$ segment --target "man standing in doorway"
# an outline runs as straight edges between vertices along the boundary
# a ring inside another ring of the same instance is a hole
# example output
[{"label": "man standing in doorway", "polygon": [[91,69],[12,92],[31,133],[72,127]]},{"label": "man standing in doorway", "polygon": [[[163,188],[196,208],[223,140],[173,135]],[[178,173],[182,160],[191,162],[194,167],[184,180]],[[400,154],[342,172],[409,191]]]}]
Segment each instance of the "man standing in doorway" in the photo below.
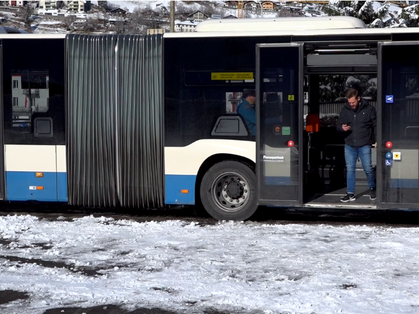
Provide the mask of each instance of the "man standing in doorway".
[{"label": "man standing in doorway", "polygon": [[237,112],[243,119],[247,126],[249,131],[250,131],[251,135],[256,135],[256,114],[255,110],[256,94],[254,89],[244,89],[243,92],[242,96],[242,100],[239,104],[237,108]]},{"label": "man standing in doorway", "polygon": [[347,194],[341,198],[341,202],[356,201],[355,192],[355,170],[358,157],[360,158],[364,170],[366,174],[370,192],[370,200],[376,200],[376,182],[374,170],[372,166],[371,148],[372,144],[376,143],[376,134],[377,116],[375,108],[359,96],[358,90],[352,88],[347,91],[346,96],[348,103],[342,108],[337,125],[337,130],[345,133],[345,159],[347,171]]}]

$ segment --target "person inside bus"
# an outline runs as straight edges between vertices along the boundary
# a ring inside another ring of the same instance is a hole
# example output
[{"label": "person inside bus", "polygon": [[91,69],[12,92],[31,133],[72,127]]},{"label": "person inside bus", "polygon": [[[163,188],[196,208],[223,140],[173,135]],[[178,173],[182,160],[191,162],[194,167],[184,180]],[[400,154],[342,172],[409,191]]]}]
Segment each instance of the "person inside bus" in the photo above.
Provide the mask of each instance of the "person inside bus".
[{"label": "person inside bus", "polygon": [[237,112],[243,119],[251,135],[256,135],[256,115],[255,106],[256,98],[256,94],[254,89],[244,89],[242,95],[242,100],[239,104],[237,108]]},{"label": "person inside bus", "polygon": [[355,192],[355,170],[358,157],[360,158],[364,170],[366,174],[370,191],[370,200],[376,200],[376,183],[374,170],[372,164],[371,147],[375,142],[377,119],[376,109],[365,100],[361,98],[357,89],[351,88],[345,93],[348,103],[342,108],[337,125],[338,132],[344,132],[345,142],[344,152],[347,171],[347,194],[341,198],[341,202],[356,201]]}]

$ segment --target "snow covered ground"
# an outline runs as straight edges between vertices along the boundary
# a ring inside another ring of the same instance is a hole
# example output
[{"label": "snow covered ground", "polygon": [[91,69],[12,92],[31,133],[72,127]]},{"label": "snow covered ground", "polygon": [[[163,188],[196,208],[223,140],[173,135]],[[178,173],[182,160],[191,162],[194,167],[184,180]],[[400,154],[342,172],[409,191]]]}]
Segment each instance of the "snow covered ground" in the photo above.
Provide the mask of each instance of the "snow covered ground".
[{"label": "snow covered ground", "polygon": [[0,305],[1,314],[20,313],[43,313],[52,308],[107,306],[112,304],[126,311],[133,311],[138,308],[157,308],[178,313],[419,313],[419,228],[370,225],[281,223],[283,224],[222,222],[211,225],[201,225],[195,222],[178,220],[139,222],[133,220],[88,216],[70,219],[62,217],[53,220],[26,215],[0,216],[0,291],[13,290],[26,293],[27,297]]}]

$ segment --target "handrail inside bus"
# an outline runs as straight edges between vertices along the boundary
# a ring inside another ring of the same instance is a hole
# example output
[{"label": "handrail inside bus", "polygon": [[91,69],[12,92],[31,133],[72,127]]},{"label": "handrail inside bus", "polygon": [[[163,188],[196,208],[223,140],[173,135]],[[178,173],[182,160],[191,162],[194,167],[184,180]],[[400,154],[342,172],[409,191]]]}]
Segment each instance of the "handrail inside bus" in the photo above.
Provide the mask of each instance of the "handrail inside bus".
[{"label": "handrail inside bus", "polygon": [[418,130],[419,128],[419,126],[407,126],[404,131],[405,135],[404,133],[405,137],[408,136],[409,129],[410,130]]}]

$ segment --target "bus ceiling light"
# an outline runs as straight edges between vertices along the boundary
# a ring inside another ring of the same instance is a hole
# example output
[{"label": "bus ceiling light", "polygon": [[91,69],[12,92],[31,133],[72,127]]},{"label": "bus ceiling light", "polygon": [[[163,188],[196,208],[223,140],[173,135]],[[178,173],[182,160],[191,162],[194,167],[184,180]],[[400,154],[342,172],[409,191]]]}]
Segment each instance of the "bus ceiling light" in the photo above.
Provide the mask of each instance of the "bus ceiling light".
[{"label": "bus ceiling light", "polygon": [[291,140],[287,142],[288,147],[294,147],[295,144],[294,141]]}]

